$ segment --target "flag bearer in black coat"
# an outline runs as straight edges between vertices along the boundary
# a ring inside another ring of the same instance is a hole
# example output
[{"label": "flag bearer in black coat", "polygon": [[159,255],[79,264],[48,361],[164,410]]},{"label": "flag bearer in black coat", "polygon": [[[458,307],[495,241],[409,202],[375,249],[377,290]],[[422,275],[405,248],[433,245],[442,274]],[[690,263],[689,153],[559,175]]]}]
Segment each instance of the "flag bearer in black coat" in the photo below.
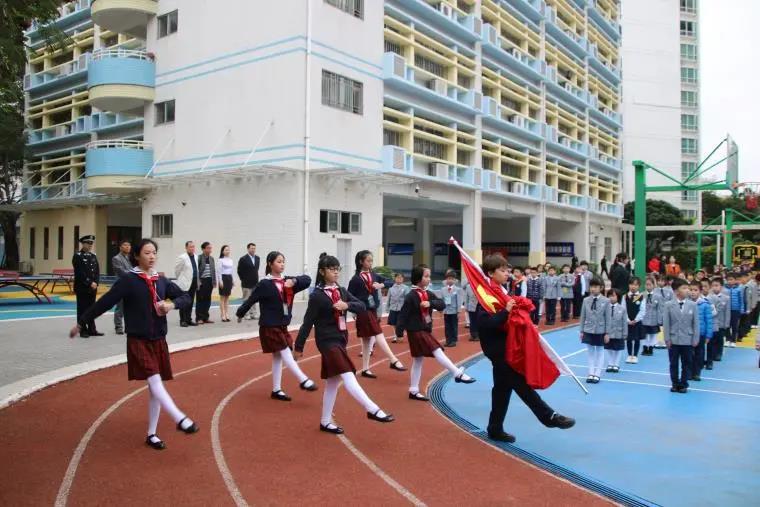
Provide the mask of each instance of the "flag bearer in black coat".
[{"label": "flag bearer in black coat", "polygon": [[[81,248],[79,252],[75,253],[72,260],[72,264],[74,269],[74,291],[76,296],[77,308],[77,318],[79,319],[85,311],[95,303],[100,274],[99,269],[99,264],[96,255],[91,251],[93,247],[95,239],[95,235],[87,235],[80,238]],[[103,336],[103,333],[98,332],[95,325],[94,319],[85,322],[80,332],[80,337],[85,338],[92,336]]]},{"label": "flag bearer in black coat", "polygon": [[122,301],[127,339],[128,380],[147,380],[150,395],[149,406],[149,419],[146,444],[156,450],[164,450],[165,444],[156,434],[160,412],[163,407],[177,424],[177,430],[186,433],[196,433],[199,427],[178,408],[164,386],[163,381],[173,379],[168,348],[165,338],[167,331],[166,315],[174,308],[180,309],[190,305],[190,297],[176,285],[154,271],[157,251],[157,245],[150,239],[142,239],[131,252],[131,262],[135,267],[116,281],[109,291],[79,317],[77,325],[72,328],[69,334],[72,338],[83,330],[87,324]]},{"label": "flag bearer in black coat", "polygon": [[368,419],[384,423],[392,422],[395,418],[390,414],[386,414],[372,401],[359,384],[355,375],[355,369],[346,349],[348,338],[346,322],[346,312],[359,313],[366,310],[363,303],[337,284],[341,268],[338,259],[323,253],[320,257],[317,269],[316,287],[310,297],[306,313],[296,341],[295,349],[298,354],[302,354],[305,342],[313,326],[314,327],[316,345],[322,356],[321,378],[326,379],[320,427],[321,431],[336,434],[343,434],[343,429],[332,421],[332,413],[341,381],[352,397],[366,409]]},{"label": "flag bearer in black coat", "polygon": [[270,397],[275,400],[284,401],[291,401],[291,397],[282,390],[281,384],[283,364],[295,375],[299,382],[299,387],[304,390],[311,391],[317,390],[317,386],[299,367],[292,354],[293,340],[288,329],[292,318],[292,307],[295,294],[308,288],[312,279],[306,275],[290,277],[284,275],[285,259],[282,253],[274,251],[267,254],[265,271],[266,276],[254,289],[249,297],[235,312],[239,323],[254,304],[260,303],[259,335],[262,352],[272,354],[272,373],[273,387]]}]

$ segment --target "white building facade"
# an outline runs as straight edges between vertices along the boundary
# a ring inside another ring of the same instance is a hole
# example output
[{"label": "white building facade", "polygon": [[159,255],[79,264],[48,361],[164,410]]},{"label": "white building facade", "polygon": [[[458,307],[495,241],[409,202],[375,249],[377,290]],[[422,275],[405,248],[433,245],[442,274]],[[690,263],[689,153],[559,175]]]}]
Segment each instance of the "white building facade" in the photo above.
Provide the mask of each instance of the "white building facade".
[{"label": "white building facade", "polygon": [[[79,234],[94,233],[112,250],[123,233],[153,237],[160,247],[159,269],[168,272],[186,240],[231,246],[235,256],[252,240],[262,252],[278,250],[286,255],[289,271],[313,271],[320,252],[334,253],[349,267],[357,250],[370,249],[379,264],[407,272],[415,262],[429,263],[437,273],[457,263],[446,244],[453,235],[477,258],[494,251],[505,252],[514,265],[569,262],[572,255],[595,262],[619,249],[621,206],[619,4],[612,0],[418,1],[307,0],[206,2],[97,0],[73,2],[75,11],[61,17],[65,29],[93,31],[85,75],[53,79],[46,95],[37,91],[40,75],[64,58],[42,52],[30,59],[28,98],[45,122],[29,133],[41,140],[25,179],[22,256],[39,273],[61,264],[52,246],[59,233],[67,263],[75,225]],[[50,111],[62,102],[71,112],[66,121],[83,123],[80,139],[60,140]],[[114,121],[113,129],[101,129],[104,118]],[[70,56],[79,58],[84,51],[77,45]],[[76,94],[88,109],[76,108]],[[66,20],[82,10],[81,21]],[[52,185],[68,189],[55,194]]]}]

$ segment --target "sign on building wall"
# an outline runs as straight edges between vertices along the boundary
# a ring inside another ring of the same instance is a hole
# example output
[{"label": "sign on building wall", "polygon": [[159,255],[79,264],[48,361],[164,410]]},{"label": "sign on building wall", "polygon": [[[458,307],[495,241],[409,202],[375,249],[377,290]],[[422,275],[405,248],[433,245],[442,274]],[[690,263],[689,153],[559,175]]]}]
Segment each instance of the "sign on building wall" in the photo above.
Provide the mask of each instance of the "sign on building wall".
[{"label": "sign on building wall", "polygon": [[[493,254],[500,254],[506,258],[515,257],[528,257],[530,249],[528,242],[498,242],[496,243],[483,243],[482,247],[484,257]],[[575,255],[574,250],[574,242],[546,242],[546,253],[547,257],[566,257],[571,258]]]}]

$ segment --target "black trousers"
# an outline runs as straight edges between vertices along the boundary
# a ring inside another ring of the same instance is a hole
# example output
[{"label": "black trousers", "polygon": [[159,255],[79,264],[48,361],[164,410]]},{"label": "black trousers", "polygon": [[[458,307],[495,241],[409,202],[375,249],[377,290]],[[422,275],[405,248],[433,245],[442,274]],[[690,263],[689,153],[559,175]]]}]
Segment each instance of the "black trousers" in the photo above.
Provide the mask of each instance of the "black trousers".
[{"label": "black trousers", "polygon": [[203,278],[196,294],[197,299],[196,302],[196,321],[204,321],[209,320],[209,311],[211,303],[211,296],[213,285],[211,278]]},{"label": "black trousers", "polygon": [[[94,304],[96,299],[96,292],[91,289],[75,289],[77,312],[77,321],[80,321],[82,314]],[[89,334],[96,332],[95,320],[92,320],[85,323],[82,332]]]},{"label": "black trousers", "polygon": [[[685,388],[689,387],[688,381],[691,377],[691,370],[693,362],[694,347],[690,345],[671,345],[669,349],[670,374],[672,385],[677,388],[681,387]],[[681,369],[679,377],[679,360]]]},{"label": "black trousers", "polygon": [[706,336],[700,336],[699,342],[696,348],[694,348],[693,355],[693,359],[691,373],[691,377],[697,376],[701,376],[702,370],[706,363]]},{"label": "black trousers", "polygon": [[640,341],[642,337],[643,333],[643,326],[640,321],[635,324],[628,326],[628,335],[626,341],[627,347],[627,351],[629,356],[638,356],[640,349]]},{"label": "black trousers", "polygon": [[531,410],[539,421],[546,425],[555,411],[544,402],[537,392],[527,384],[525,378],[509,366],[505,360],[497,361],[492,360],[493,372],[492,404],[489,418],[488,431],[497,433],[503,430],[503,425],[513,390]]},{"label": "black trousers", "polygon": [[534,305],[534,309],[531,313],[531,319],[533,323],[533,324],[538,325],[539,323],[539,313],[541,305],[541,299],[531,299]]},{"label": "black trousers", "polygon": [[458,314],[444,314],[445,333],[446,343],[449,344],[453,344],[457,343],[458,339]]},{"label": "black trousers", "polygon": [[560,300],[561,316],[561,321],[567,321],[570,317],[572,304],[573,300],[571,299],[566,299],[564,298]]},{"label": "black trousers", "polygon": [[554,324],[556,319],[557,299],[544,299],[545,313],[545,319],[546,323]]},{"label": "black trousers", "polygon": [[583,295],[581,294],[577,294],[579,295],[574,295],[573,302],[573,308],[572,312],[574,318],[578,318],[580,317],[583,300]]},{"label": "black trousers", "polygon": [[180,318],[180,323],[187,323],[191,322],[192,318],[192,309],[197,289],[197,283],[195,278],[187,292],[190,298],[190,305],[185,308],[179,310]]}]

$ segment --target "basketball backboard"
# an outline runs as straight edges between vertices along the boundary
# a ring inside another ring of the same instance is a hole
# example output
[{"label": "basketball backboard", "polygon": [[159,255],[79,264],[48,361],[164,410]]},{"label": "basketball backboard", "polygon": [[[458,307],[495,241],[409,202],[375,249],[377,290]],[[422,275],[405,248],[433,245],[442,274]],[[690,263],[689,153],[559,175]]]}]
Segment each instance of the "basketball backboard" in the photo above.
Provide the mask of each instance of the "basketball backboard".
[{"label": "basketball backboard", "polygon": [[729,135],[727,137],[727,158],[726,183],[733,192],[736,193],[738,188],[738,146]]}]

